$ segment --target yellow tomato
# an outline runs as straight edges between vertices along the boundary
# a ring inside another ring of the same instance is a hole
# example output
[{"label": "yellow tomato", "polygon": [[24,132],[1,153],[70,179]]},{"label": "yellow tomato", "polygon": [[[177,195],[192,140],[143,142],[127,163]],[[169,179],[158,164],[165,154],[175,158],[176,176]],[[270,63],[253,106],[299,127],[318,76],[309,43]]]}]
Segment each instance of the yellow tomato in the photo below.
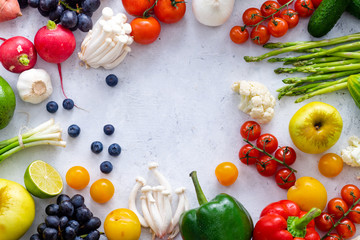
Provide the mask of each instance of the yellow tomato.
[{"label": "yellow tomato", "polygon": [[112,211],[107,216],[104,223],[104,229],[106,237],[110,240],[139,240],[141,233],[141,226],[138,218],[136,214],[132,211],[124,208],[120,208]]},{"label": "yellow tomato", "polygon": [[79,190],[83,189],[88,185],[90,180],[90,176],[88,172],[84,167],[78,166],[74,166],[67,171],[66,176],[66,181],[69,186],[74,189]]},{"label": "yellow tomato", "polygon": [[332,153],[327,153],[321,157],[318,164],[318,168],[321,174],[326,177],[331,178],[337,176],[342,171],[343,167],[343,161],[341,157],[336,154]]},{"label": "yellow tomato", "polygon": [[233,163],[229,162],[223,162],[218,165],[215,170],[215,174],[220,184],[225,185],[223,186],[228,186],[234,183],[236,180],[238,176],[238,170],[236,166]]},{"label": "yellow tomato", "polygon": [[324,210],[327,203],[327,193],[325,188],[321,182],[314,178],[310,177],[301,177],[296,181],[294,186],[289,189],[287,195],[287,199],[293,201],[298,204],[301,210],[306,212],[315,207]]},{"label": "yellow tomato", "polygon": [[99,179],[93,183],[90,189],[90,194],[93,200],[98,203],[104,203],[110,200],[114,194],[115,189],[113,184],[112,183],[112,182],[107,179]]}]

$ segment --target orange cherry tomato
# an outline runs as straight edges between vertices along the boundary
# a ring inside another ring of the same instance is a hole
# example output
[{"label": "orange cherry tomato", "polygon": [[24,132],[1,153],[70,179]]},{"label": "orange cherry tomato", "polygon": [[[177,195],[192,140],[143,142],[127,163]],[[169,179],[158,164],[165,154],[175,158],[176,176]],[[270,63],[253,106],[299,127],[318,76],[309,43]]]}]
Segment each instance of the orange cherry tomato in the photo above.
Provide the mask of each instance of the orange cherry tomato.
[{"label": "orange cherry tomato", "polygon": [[114,184],[113,186],[112,182],[107,179],[99,179],[93,183],[90,189],[90,194],[93,200],[98,203],[105,203],[109,201],[113,196],[115,191]]},{"label": "orange cherry tomato", "polygon": [[318,165],[319,170],[322,175],[329,178],[337,176],[342,171],[343,167],[343,161],[341,157],[336,154],[332,153],[327,153],[320,158]]},{"label": "orange cherry tomato", "polygon": [[229,162],[223,162],[218,165],[215,170],[215,174],[220,184],[227,186],[232,185],[236,180],[238,176],[238,170],[236,166],[233,163]]},{"label": "orange cherry tomato", "polygon": [[78,166],[74,166],[67,171],[66,176],[66,181],[69,186],[74,189],[79,190],[83,189],[89,184],[90,180],[90,176],[88,172],[84,167]]},{"label": "orange cherry tomato", "polygon": [[160,35],[161,27],[160,23],[154,17],[150,17],[146,18],[134,18],[130,24],[132,29],[131,36],[135,37],[134,38],[134,41],[141,44],[149,44],[155,41],[158,37]]},{"label": "orange cherry tomato", "polygon": [[234,26],[230,31],[230,38],[234,43],[239,44],[243,43],[247,41],[249,37],[249,33],[247,29],[240,26]]}]

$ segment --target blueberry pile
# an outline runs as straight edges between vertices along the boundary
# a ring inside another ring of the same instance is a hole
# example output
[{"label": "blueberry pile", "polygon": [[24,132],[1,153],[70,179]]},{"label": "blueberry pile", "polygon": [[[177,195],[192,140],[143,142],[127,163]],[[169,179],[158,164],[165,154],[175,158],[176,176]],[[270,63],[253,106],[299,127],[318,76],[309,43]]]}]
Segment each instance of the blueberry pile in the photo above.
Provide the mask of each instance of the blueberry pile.
[{"label": "blueberry pile", "polygon": [[37,230],[38,233],[34,234],[30,237],[30,240],[98,240],[100,237],[100,233],[97,229],[101,226],[101,220],[98,218],[93,216],[93,213],[84,205],[84,198],[81,194],[76,194],[71,199],[68,195],[62,194],[58,196],[56,204],[51,204],[46,207],[45,211],[47,215],[44,223],[39,224]]},{"label": "blueberry pile", "polygon": [[28,6],[35,8],[37,8],[41,15],[42,15],[57,23],[61,23],[61,25],[73,31],[78,29],[84,32],[88,32],[92,28],[93,24],[91,17],[94,11],[98,9],[100,5],[100,0],[18,0],[18,1],[22,9]]}]

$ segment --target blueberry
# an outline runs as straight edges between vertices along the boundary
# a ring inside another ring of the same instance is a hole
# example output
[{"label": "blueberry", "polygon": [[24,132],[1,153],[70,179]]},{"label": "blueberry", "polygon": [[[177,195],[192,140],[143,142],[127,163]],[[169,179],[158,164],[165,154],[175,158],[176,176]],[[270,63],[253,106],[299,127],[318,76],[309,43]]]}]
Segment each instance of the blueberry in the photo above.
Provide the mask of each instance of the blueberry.
[{"label": "blueberry", "polygon": [[46,214],[49,215],[58,215],[59,211],[59,205],[55,204],[51,204],[47,206],[45,210]]},{"label": "blueberry", "polygon": [[117,76],[113,74],[109,74],[106,78],[106,82],[108,86],[112,87],[116,86],[118,82],[118,78]]},{"label": "blueberry", "polygon": [[69,126],[68,129],[68,135],[74,138],[78,136],[80,133],[80,127],[78,125],[74,124],[73,124]]},{"label": "blueberry", "polygon": [[66,98],[63,102],[63,108],[67,110],[71,110],[74,106],[74,103],[72,99],[67,98],[67,100]]},{"label": "blueberry", "polygon": [[68,200],[61,202],[59,205],[59,211],[62,216],[72,217],[72,216],[74,213],[74,207],[72,203],[71,204],[70,200]]},{"label": "blueberry", "polygon": [[75,216],[76,220],[80,223],[84,223],[88,222],[91,218],[92,217],[92,213],[88,208],[84,207],[79,207],[81,208],[77,208],[75,212]]},{"label": "blueberry", "polygon": [[67,216],[63,216],[61,217],[60,217],[59,221],[60,221],[59,225],[60,229],[64,229],[67,225],[69,221],[68,217]]},{"label": "blueberry", "polygon": [[70,197],[68,195],[64,194],[60,194],[57,199],[57,204],[59,204],[64,201],[69,200],[70,200]]},{"label": "blueberry", "polygon": [[37,231],[41,236],[43,232],[46,227],[47,227],[45,223],[40,223],[42,224],[39,224],[37,228]]},{"label": "blueberry", "polygon": [[51,101],[47,103],[46,108],[49,113],[53,113],[57,112],[58,108],[58,104],[54,101]]},{"label": "blueberry", "polygon": [[47,216],[45,219],[45,223],[47,227],[53,228],[57,229],[60,223],[59,217],[57,216]]},{"label": "blueberry", "polygon": [[101,172],[106,174],[110,173],[113,169],[113,167],[112,163],[108,161],[105,161],[101,163],[100,168]]},{"label": "blueberry", "polygon": [[115,129],[113,125],[109,124],[108,124],[104,126],[103,130],[106,135],[112,135],[114,133]]},{"label": "blueberry", "polygon": [[98,154],[99,153],[103,150],[103,146],[101,142],[97,141],[94,141],[91,145],[91,151]]},{"label": "blueberry", "polygon": [[108,153],[112,156],[116,156],[120,155],[121,151],[121,147],[116,143],[114,143],[110,145],[108,149]]},{"label": "blueberry", "polygon": [[84,205],[84,197],[82,195],[78,194],[74,195],[71,199],[71,202],[75,208],[76,208],[80,207]]},{"label": "blueberry", "polygon": [[39,234],[33,234],[30,238],[30,240],[41,240],[41,238]]},{"label": "blueberry", "polygon": [[69,227],[66,227],[64,231],[62,233],[63,240],[72,240],[76,237],[76,233],[75,229],[71,228],[73,227],[67,226]]},{"label": "blueberry", "polygon": [[43,232],[43,234],[42,235],[44,240],[57,240],[57,236],[58,232],[56,229],[52,228],[46,228]]},{"label": "blueberry", "polygon": [[83,239],[86,240],[98,240],[100,238],[100,234],[99,231],[95,230],[91,232]]},{"label": "blueberry", "polygon": [[75,220],[70,220],[67,225],[68,226],[74,229],[75,231],[76,232],[77,232],[80,226],[79,222]]}]

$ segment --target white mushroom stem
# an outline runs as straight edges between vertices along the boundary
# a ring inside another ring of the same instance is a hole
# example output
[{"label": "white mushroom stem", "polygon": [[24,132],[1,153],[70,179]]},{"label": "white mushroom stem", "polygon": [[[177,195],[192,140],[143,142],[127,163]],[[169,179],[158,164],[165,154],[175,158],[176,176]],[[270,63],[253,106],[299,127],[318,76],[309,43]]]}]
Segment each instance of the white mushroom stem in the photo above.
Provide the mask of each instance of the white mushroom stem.
[{"label": "white mushroom stem", "polygon": [[159,237],[164,237],[167,233],[167,229],[170,227],[172,219],[172,209],[171,205],[170,198],[171,193],[167,190],[163,190],[162,193],[164,200],[164,212],[163,227],[161,230],[161,236]]},{"label": "white mushroom stem", "polygon": [[171,234],[178,223],[181,215],[185,210],[185,190],[187,190],[183,187],[176,189],[175,192],[178,196],[178,205],[173,218],[172,218],[170,227],[168,229],[168,234]]},{"label": "white mushroom stem", "polygon": [[155,234],[155,224],[152,219],[151,215],[149,211],[147,203],[147,199],[146,196],[142,195],[140,198],[141,202],[142,211],[145,219],[148,225]]},{"label": "white mushroom stem", "polygon": [[127,46],[126,45],[123,49],[123,50],[121,54],[114,62],[107,64],[106,64],[102,66],[106,69],[112,69],[121,63],[127,55],[131,50],[131,48]]},{"label": "white mushroom stem", "polygon": [[158,237],[160,234],[160,230],[162,227],[162,221],[160,213],[156,204],[156,202],[152,194],[152,188],[149,186],[145,186],[141,188],[142,193],[146,196],[148,207],[149,205],[149,211],[154,224],[154,226],[153,230],[156,234]]},{"label": "white mushroom stem", "polygon": [[165,187],[165,189],[169,191],[170,192],[172,192],[172,189],[170,184],[166,178],[158,171],[158,168],[159,164],[155,162],[151,162],[149,165],[149,170],[151,170],[154,174],[157,179],[161,185]]},{"label": "white mushroom stem", "polygon": [[160,185],[161,186],[157,186],[153,187],[154,197],[157,203],[157,206],[159,210],[160,214],[162,217],[163,220],[164,218],[164,197],[162,193],[165,189],[165,187]]},{"label": "white mushroom stem", "polygon": [[144,218],[139,212],[136,206],[136,199],[137,193],[140,189],[142,187],[146,184],[146,180],[145,179],[141,177],[137,177],[136,180],[136,182],[130,194],[128,203],[129,207],[129,209],[133,211],[138,217],[140,222],[143,227],[149,227],[149,226]]}]

